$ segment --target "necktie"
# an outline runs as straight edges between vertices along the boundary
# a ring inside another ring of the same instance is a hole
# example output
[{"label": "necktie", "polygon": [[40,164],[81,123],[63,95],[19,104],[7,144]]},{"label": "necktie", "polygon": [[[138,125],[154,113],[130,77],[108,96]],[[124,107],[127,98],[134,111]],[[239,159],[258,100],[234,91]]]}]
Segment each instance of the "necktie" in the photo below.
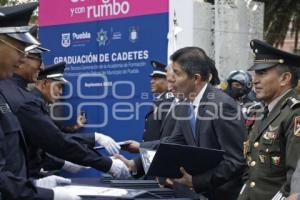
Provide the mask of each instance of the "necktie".
[{"label": "necktie", "polygon": [[265,120],[266,119],[269,113],[268,106],[266,106],[264,107],[263,120]]},{"label": "necktie", "polygon": [[194,110],[194,105],[190,104],[189,107],[189,117],[190,125],[192,129],[194,138],[195,138],[196,135],[195,130],[196,126],[196,122]]}]

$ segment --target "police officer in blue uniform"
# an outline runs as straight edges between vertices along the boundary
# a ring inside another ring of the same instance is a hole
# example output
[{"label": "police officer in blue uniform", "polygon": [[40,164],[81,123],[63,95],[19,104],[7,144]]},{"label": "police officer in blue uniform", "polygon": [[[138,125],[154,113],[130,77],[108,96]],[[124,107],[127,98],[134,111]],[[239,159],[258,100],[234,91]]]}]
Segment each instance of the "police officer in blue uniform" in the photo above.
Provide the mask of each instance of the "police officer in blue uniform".
[{"label": "police officer in blue uniform", "polygon": [[[80,199],[79,197],[70,195],[63,191],[55,190],[39,187],[45,181],[51,182],[55,184],[58,181],[70,181],[56,177],[52,177],[35,181],[27,179],[27,160],[26,156],[27,146],[19,121],[13,113],[2,90],[0,90],[0,199],[7,199],[11,200],[18,199],[52,199],[56,200],[69,199]],[[10,7],[0,7],[0,78],[1,80],[9,77],[12,73],[14,68],[23,57],[27,48],[31,49],[35,46],[39,44],[28,32],[28,27],[19,27],[27,25],[29,19],[33,10],[37,7],[36,3]]]},{"label": "police officer in blue uniform", "polygon": [[[51,104],[55,104],[56,100],[61,96],[63,84],[69,83],[64,77],[65,62],[61,62],[47,67],[39,73],[38,80],[35,87],[30,93],[40,99],[44,108],[45,113],[51,116],[48,108],[50,108]],[[29,169],[31,174],[34,176],[38,175],[42,167],[46,171],[58,170],[62,169],[72,173],[76,173],[81,170],[87,168],[82,166],[66,161],[56,158],[52,156],[40,149],[36,150],[35,148],[29,151],[31,156],[29,161],[30,167]],[[70,135],[65,136],[74,139],[80,143],[88,145],[91,148],[95,147],[95,143],[98,143],[106,148],[107,151],[112,155],[118,153],[119,145],[110,137],[100,133],[94,132],[96,133],[78,133]],[[35,153],[41,153],[37,155]]]},{"label": "police officer in blue uniform", "polygon": [[[21,63],[18,65],[12,78],[0,82],[0,87],[5,95],[12,110],[18,118],[21,124],[27,144],[31,148],[39,148],[57,157],[85,166],[90,166],[94,168],[111,174],[117,177],[121,177],[128,174],[128,171],[126,167],[121,161],[106,157],[103,156],[86,145],[82,145],[76,141],[64,135],[53,122],[49,115],[45,112],[43,102],[38,98],[31,94],[27,88],[27,84],[36,80],[40,69],[41,61],[38,61],[36,58],[28,57],[26,53],[27,57],[23,59]],[[25,67],[24,62],[35,61],[30,65]]]},{"label": "police officer in blue uniform", "polygon": [[143,141],[146,142],[150,141],[159,140],[161,137],[159,130],[160,130],[162,122],[163,122],[169,108],[174,98],[174,97],[168,90],[168,86],[166,78],[166,65],[154,60],[150,62],[152,67],[153,67],[153,71],[150,75],[151,79],[151,90],[154,95],[156,95],[156,100],[155,98],[154,104],[146,115],[145,117],[145,121],[143,137]]},{"label": "police officer in blue uniform", "polygon": [[[109,157],[105,157],[92,149],[87,145],[83,145],[71,138],[67,136],[62,132],[59,129],[53,122],[48,113],[43,101],[38,97],[30,93],[30,92],[27,88],[28,83],[34,82],[37,78],[41,63],[36,62],[36,57],[32,59],[35,60],[33,64],[24,66],[24,63],[17,68],[12,78],[0,82],[0,89],[3,89],[8,101],[20,122],[27,142],[30,149],[42,149],[54,156],[84,166],[90,166],[94,168],[114,175],[115,176],[120,177],[128,173],[128,171],[125,165],[117,160],[113,160]],[[102,135],[101,140],[105,137]],[[27,58],[24,62],[28,62]]]}]

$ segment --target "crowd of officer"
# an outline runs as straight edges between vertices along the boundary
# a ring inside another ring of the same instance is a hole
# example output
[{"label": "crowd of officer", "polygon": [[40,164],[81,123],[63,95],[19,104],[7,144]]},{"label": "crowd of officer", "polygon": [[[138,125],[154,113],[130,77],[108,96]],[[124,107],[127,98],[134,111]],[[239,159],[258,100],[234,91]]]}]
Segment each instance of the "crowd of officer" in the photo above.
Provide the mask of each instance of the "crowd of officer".
[{"label": "crowd of officer", "polygon": [[[59,95],[61,91],[60,83],[65,81],[61,73],[64,68],[64,63],[50,67],[43,71],[42,66],[41,54],[48,50],[41,47],[40,43],[30,32],[30,27],[27,25],[31,16],[33,11],[37,8],[37,2],[17,6],[0,8],[0,49],[1,79],[0,83],[1,99],[1,146],[1,173],[0,175],[1,199],[79,199],[79,197],[68,193],[62,189],[54,188],[57,184],[70,183],[70,179],[66,179],[56,176],[40,177],[38,172],[44,167],[43,163],[49,156],[60,159],[56,167],[61,168],[92,167],[98,170],[109,173],[116,177],[121,177],[129,173],[122,161],[110,157],[106,157],[93,150],[95,143],[98,143],[106,147],[110,153],[117,153],[120,147],[109,137],[100,133],[93,133],[85,135],[66,135],[57,127],[50,117],[47,105],[52,99],[50,92],[51,82],[59,82],[54,86],[55,95]],[[37,86],[35,91],[29,91],[28,84],[37,82],[41,82]]]},{"label": "crowd of officer", "polygon": [[[254,56],[254,64],[248,71],[236,70],[231,72],[226,80],[227,86],[222,90],[217,86],[221,83],[214,62],[200,47],[185,47],[174,52],[170,58],[171,62],[168,66],[157,61],[150,61],[154,71],[150,74],[151,80],[151,89],[155,97],[153,104],[146,115],[142,143],[131,140],[122,148],[132,153],[138,153],[140,148],[157,149],[161,142],[171,143],[222,150],[225,152],[222,160],[212,169],[202,174],[191,175],[185,168],[180,168],[183,177],[176,179],[166,177],[157,179],[162,186],[177,189],[187,188],[181,197],[216,200],[263,200],[267,199],[278,200],[286,199],[293,200],[300,199],[300,162],[299,158],[300,136],[300,105],[295,88],[299,78],[300,56],[277,49],[262,41],[253,39],[250,44]],[[50,117],[49,107],[62,93],[63,84],[67,82],[63,75],[66,62],[44,67],[41,60],[43,52],[49,51],[42,47],[31,27],[27,26],[32,13],[37,7],[36,2],[12,7],[0,7],[0,143],[0,199],[80,199],[80,196],[73,195],[56,186],[62,184],[70,184],[70,179],[48,174],[61,169],[77,172],[91,167],[117,178],[139,178],[145,174],[140,156],[129,160],[119,154],[120,146],[110,137],[102,133],[76,134],[65,134]],[[97,143],[103,146],[114,157],[106,157],[93,149]],[[28,89],[29,84],[35,84],[34,88]]]}]

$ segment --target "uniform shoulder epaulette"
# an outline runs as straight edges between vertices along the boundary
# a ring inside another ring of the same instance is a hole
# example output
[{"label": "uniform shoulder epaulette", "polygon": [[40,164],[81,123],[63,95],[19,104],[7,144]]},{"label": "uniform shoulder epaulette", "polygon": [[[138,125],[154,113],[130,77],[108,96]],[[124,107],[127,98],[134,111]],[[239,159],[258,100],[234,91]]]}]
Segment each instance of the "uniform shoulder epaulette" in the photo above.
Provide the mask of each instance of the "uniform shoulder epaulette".
[{"label": "uniform shoulder epaulette", "polygon": [[1,101],[0,106],[0,115],[7,113],[12,112],[9,105],[6,103],[2,103]]},{"label": "uniform shoulder epaulette", "polygon": [[290,97],[286,99],[283,105],[287,104],[291,109],[292,109],[296,108],[300,106],[300,101],[297,99],[293,97]]},{"label": "uniform shoulder epaulette", "polygon": [[165,96],[167,100],[168,99],[173,99],[175,97],[173,93],[171,92],[167,92]]}]

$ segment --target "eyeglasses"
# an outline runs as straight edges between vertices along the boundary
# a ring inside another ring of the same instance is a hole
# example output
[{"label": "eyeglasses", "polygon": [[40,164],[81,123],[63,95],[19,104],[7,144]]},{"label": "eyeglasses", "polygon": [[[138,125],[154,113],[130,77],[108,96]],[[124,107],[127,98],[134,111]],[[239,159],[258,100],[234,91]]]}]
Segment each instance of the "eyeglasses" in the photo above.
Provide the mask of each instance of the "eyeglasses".
[{"label": "eyeglasses", "polygon": [[25,51],[23,51],[13,45],[8,42],[4,41],[5,40],[0,39],[0,41],[9,47],[15,50],[24,55],[25,58],[33,59],[36,60],[40,62],[42,62],[41,58],[40,58],[36,56],[30,55],[30,51],[36,48],[38,46],[36,45],[32,45],[25,48]]}]

